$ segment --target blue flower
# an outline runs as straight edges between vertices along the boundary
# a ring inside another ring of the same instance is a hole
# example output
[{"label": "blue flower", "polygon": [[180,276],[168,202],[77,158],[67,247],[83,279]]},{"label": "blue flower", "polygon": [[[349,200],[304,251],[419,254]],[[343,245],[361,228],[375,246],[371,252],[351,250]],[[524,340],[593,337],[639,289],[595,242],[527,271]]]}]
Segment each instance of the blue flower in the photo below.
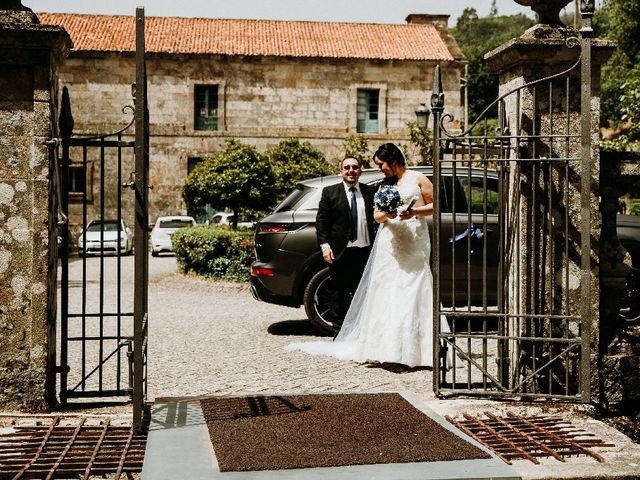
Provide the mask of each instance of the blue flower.
[{"label": "blue flower", "polygon": [[401,202],[401,198],[397,189],[393,186],[388,185],[384,185],[374,194],[374,205],[381,211],[391,214],[396,213]]}]

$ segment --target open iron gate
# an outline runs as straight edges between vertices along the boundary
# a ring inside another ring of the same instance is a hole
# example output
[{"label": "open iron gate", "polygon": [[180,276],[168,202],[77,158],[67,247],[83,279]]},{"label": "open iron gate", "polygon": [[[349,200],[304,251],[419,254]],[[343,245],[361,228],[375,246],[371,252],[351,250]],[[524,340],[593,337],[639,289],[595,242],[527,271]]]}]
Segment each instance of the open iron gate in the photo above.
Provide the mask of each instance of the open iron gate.
[{"label": "open iron gate", "polygon": [[[146,382],[148,311],[148,187],[149,139],[144,34],[144,9],[138,8],[136,12],[136,75],[132,90],[134,106],[123,106],[123,112],[133,111],[132,121],[117,132],[89,137],[73,136],[73,120],[68,90],[64,86],[59,122],[62,141],[61,173],[62,209],[67,218],[81,217],[81,222],[75,232],[70,232],[68,221],[61,228],[62,248],[60,253],[61,263],[60,400],[63,405],[71,399],[89,398],[130,397],[133,402],[134,429],[140,429],[146,401]],[[80,261],[71,263],[73,274],[70,279],[69,242],[78,246]],[[92,221],[95,239],[85,233],[77,237]],[[133,278],[133,291],[126,291],[127,275]],[[127,132],[135,123],[135,141]],[[136,223],[133,232],[125,225],[127,221]],[[126,257],[132,250],[135,255],[133,261]],[[92,249],[96,256],[88,259]]]},{"label": "open iron gate", "polygon": [[[444,113],[444,95],[438,66],[431,100],[434,125],[434,291],[434,389],[437,396],[466,395],[530,398],[537,397],[589,401],[590,392],[590,352],[591,330],[590,292],[591,170],[591,14],[582,3],[583,25],[581,39],[567,39],[567,47],[581,46],[577,62],[562,72],[528,83],[500,96],[466,131],[456,136],[443,127],[452,117]],[[442,169],[453,170],[454,177],[470,179],[457,184],[458,192],[442,192],[441,177]],[[531,95],[530,125],[521,125],[524,91]],[[495,136],[489,133],[488,116],[499,118]],[[438,319],[446,315],[451,332],[442,331]],[[439,206],[446,198],[451,203],[445,211]],[[469,133],[478,124],[483,131],[479,134]],[[580,104],[572,92],[579,90]],[[462,262],[466,268],[454,268]],[[508,123],[507,108],[512,114]]]}]

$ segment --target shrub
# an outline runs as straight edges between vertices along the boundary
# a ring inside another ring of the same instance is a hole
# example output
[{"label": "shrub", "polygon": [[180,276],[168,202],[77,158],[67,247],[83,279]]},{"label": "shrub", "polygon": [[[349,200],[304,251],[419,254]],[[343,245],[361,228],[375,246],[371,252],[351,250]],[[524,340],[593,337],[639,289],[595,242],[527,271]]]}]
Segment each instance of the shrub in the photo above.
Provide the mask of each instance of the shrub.
[{"label": "shrub", "polygon": [[236,281],[247,281],[249,277],[249,269],[254,257],[253,231],[234,230],[223,226],[201,226],[182,229],[173,234],[172,239],[173,249],[181,272],[198,274],[206,277]]},{"label": "shrub", "polygon": [[422,165],[432,165],[433,147],[433,135],[431,130],[427,127],[416,122],[408,122],[407,125],[409,129],[410,137],[412,143],[417,149],[422,159],[420,163]]}]

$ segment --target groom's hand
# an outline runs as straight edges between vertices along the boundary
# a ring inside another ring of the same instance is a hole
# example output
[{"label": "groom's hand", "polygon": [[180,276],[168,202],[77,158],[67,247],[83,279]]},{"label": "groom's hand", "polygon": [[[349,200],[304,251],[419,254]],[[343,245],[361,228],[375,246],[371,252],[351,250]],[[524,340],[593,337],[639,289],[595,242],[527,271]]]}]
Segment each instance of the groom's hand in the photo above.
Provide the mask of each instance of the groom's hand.
[{"label": "groom's hand", "polygon": [[324,259],[327,263],[332,264],[334,260],[334,256],[331,247],[327,245],[323,246],[322,250],[323,256]]}]

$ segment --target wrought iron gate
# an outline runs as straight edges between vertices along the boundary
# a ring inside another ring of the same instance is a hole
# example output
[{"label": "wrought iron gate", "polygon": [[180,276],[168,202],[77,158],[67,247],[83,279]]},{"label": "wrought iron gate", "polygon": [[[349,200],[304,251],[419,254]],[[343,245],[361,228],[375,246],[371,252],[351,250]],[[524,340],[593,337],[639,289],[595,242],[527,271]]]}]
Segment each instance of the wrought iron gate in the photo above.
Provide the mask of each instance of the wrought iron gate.
[{"label": "wrought iron gate", "polygon": [[[71,220],[62,226],[61,274],[60,401],[65,405],[70,399],[128,397],[133,400],[134,428],[140,429],[146,399],[148,250],[148,164],[149,140],[144,35],[144,10],[139,7],[136,11],[136,79],[132,87],[133,105],[123,106],[123,113],[134,113],[131,122],[117,132],[93,136],[73,136],[73,120],[68,90],[63,88],[59,125],[62,139],[61,175],[62,207],[64,214]],[[70,262],[68,252],[78,248],[79,261]],[[130,128],[135,122],[135,140],[131,140]],[[134,283],[133,292],[124,288],[132,279]],[[133,252],[135,256],[132,262],[127,256]],[[136,223],[133,231],[126,225]]]},{"label": "wrought iron gate", "polygon": [[[444,127],[452,116],[444,113],[444,99],[438,67],[431,101],[434,120],[434,290],[434,320],[445,314],[451,331],[441,331],[439,320],[434,322],[434,391],[440,396],[461,394],[498,397],[551,398],[588,401],[590,393],[589,375],[591,331],[590,291],[591,165],[591,11],[583,11],[582,39],[567,39],[567,48],[578,46],[575,63],[559,73],[524,84],[500,96],[465,132],[455,135]],[[454,178],[459,177],[457,195],[442,191],[440,178],[443,169],[453,170]],[[440,202],[449,197],[451,213],[441,213]],[[489,132],[489,116],[499,119],[496,133]],[[523,112],[524,94],[532,108]],[[454,268],[462,261],[466,268]]]}]

